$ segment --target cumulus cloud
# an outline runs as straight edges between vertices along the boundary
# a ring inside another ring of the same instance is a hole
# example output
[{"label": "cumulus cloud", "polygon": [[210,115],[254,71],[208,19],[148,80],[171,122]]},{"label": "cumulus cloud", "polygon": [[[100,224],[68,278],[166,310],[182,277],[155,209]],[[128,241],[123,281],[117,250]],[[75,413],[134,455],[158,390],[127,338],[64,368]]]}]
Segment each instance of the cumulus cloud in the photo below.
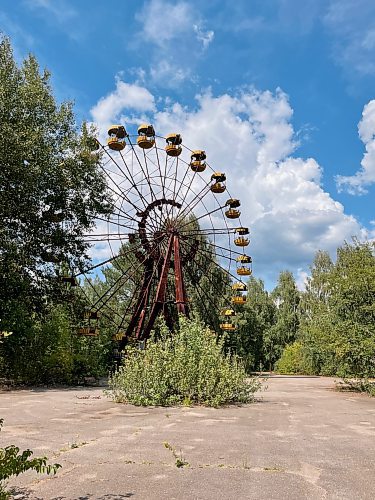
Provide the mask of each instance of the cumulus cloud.
[{"label": "cumulus cloud", "polygon": [[150,116],[158,133],[164,135],[172,131],[181,131],[184,143],[192,149],[205,149],[208,157],[208,163],[216,170],[226,172],[228,189],[231,195],[241,200],[242,224],[250,226],[252,234],[252,245],[248,251],[253,254],[255,273],[263,278],[273,280],[279,270],[289,268],[302,278],[318,249],[329,250],[333,255],[338,245],[353,235],[364,236],[365,232],[354,217],[345,213],[342,205],[321,187],[322,167],[312,158],[303,159],[295,156],[297,144],[291,120],[293,113],[287,95],[280,90],[272,92],[249,88],[235,94],[212,95],[209,91],[197,96],[197,103],[194,109],[175,102],[159,103],[159,108],[152,111]]},{"label": "cumulus cloud", "polygon": [[127,83],[118,78],[116,80],[116,89],[106,96],[101,98],[95,106],[91,110],[91,114],[93,118],[94,122],[98,123],[104,129],[114,121],[120,118],[123,111],[130,110],[140,112],[152,112],[156,110],[154,97],[146,88],[136,84]]},{"label": "cumulus cloud", "polygon": [[367,193],[366,186],[375,183],[375,100],[371,100],[363,109],[362,118],[358,125],[359,136],[365,146],[366,151],[361,162],[361,169],[352,176],[337,176],[336,181],[339,191],[345,190],[354,195]]}]

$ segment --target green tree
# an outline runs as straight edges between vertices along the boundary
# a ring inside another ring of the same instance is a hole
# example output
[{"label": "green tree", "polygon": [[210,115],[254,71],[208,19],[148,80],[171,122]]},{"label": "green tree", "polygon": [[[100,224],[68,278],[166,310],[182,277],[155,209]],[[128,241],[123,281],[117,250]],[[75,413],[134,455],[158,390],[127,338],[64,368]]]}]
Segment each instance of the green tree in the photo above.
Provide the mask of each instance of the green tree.
[{"label": "green tree", "polygon": [[111,204],[104,178],[99,170],[100,155],[92,152],[94,131],[83,125],[82,130],[77,130],[71,103],[58,104],[53,95],[48,71],[41,72],[35,57],[31,55],[25,59],[20,67],[15,63],[10,42],[7,38],[0,38],[0,282],[0,317],[3,329],[15,332],[3,346],[7,356],[24,356],[33,336],[35,323],[51,313],[51,307],[66,297],[66,292],[57,279],[58,263],[64,262],[65,267],[75,269],[84,267],[87,260],[87,245],[82,236],[94,226],[96,216],[108,213]]},{"label": "green tree", "polygon": [[238,354],[243,358],[247,370],[259,370],[264,368],[268,360],[267,343],[265,346],[265,339],[268,339],[269,331],[276,321],[276,307],[269,293],[265,290],[263,281],[252,276],[248,282],[247,303],[237,313],[239,327],[238,331],[232,336],[235,340],[235,348]]},{"label": "green tree", "polygon": [[295,282],[293,275],[290,271],[282,271],[279,276],[277,284],[271,295],[276,307],[276,322],[267,332],[264,339],[264,344],[265,356],[271,370],[276,360],[280,357],[281,353],[285,346],[293,342],[296,338],[299,326],[299,320],[298,307],[300,299],[300,295]]},{"label": "green tree", "polygon": [[301,362],[305,372],[332,375],[369,377],[375,375],[375,260],[373,243],[354,240],[352,243],[346,243],[338,249],[336,261],[333,265],[327,254],[321,252],[317,254],[302,302],[302,318],[299,335]]},{"label": "green tree", "polygon": [[4,37],[0,42],[0,132],[2,139],[0,146],[0,249],[1,303],[3,310],[15,298],[26,298],[30,307],[37,311],[41,308],[47,291],[51,291],[55,269],[50,260],[63,260],[73,267],[81,266],[86,256],[87,247],[82,238],[83,234],[93,227],[95,215],[108,212],[105,181],[98,169],[99,156],[89,152],[92,139],[86,125],[80,134],[76,128],[71,103],[56,104],[49,82],[49,73],[45,70],[41,75],[36,59],[31,55],[25,60],[20,68],[15,64],[9,40]]}]

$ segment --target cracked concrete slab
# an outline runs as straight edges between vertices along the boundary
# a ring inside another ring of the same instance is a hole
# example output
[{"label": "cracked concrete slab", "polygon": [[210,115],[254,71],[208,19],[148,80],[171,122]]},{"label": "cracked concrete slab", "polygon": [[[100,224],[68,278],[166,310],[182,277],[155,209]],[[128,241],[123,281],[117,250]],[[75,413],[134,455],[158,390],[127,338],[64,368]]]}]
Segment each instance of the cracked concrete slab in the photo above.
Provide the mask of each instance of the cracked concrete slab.
[{"label": "cracked concrete slab", "polygon": [[328,499],[346,500],[375,498],[375,400],[366,396],[334,391],[334,380],[327,378],[274,376],[267,380],[268,390],[262,393],[254,404],[216,409],[199,407],[187,408],[143,408],[112,403],[103,393],[101,388],[35,389],[0,392],[0,416],[5,419],[4,429],[0,434],[0,446],[16,443],[21,449],[30,448],[37,455],[46,455],[63,466],[55,477],[39,476],[31,472],[18,477],[9,484],[14,487],[14,498],[66,500],[105,499],[238,499],[277,500]]}]

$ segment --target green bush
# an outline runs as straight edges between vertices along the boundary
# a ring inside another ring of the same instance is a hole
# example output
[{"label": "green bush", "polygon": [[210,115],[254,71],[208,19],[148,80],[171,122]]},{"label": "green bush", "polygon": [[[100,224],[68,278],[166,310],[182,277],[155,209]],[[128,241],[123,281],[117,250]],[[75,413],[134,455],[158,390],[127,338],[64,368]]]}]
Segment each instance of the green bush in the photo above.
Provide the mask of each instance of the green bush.
[{"label": "green bush", "polygon": [[148,340],[146,349],[142,350],[132,347],[126,349],[125,363],[109,380],[109,394],[116,402],[126,402],[138,405],[160,405],[165,406],[177,404],[189,405],[195,403],[212,406],[238,402],[246,403],[251,401],[255,392],[261,388],[257,379],[246,379],[246,374],[242,361],[236,355],[224,354],[223,348],[224,338],[217,340],[216,335],[198,321],[180,318],[180,330],[171,336],[165,325],[161,330],[161,338]]},{"label": "green bush", "polygon": [[276,371],[281,374],[295,374],[304,373],[303,347],[301,343],[296,341],[291,344],[285,347],[281,355],[280,359],[276,362],[275,367]]},{"label": "green bush", "polygon": [[[5,489],[5,481],[11,477],[16,476],[29,470],[33,470],[38,473],[51,474],[55,474],[61,466],[61,464],[47,465],[47,457],[31,458],[33,452],[28,449],[22,452],[16,445],[11,445],[4,448],[0,448],[0,500],[7,500],[11,495]],[[0,431],[3,424],[3,419],[0,419]]]}]

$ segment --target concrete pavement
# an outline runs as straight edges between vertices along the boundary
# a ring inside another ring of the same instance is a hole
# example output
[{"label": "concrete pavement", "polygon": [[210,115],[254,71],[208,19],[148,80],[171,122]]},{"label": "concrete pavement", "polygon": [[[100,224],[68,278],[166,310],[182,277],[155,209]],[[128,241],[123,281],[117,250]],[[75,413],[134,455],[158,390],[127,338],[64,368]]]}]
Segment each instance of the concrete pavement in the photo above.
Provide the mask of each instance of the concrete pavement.
[{"label": "concrete pavement", "polygon": [[100,388],[20,390],[0,393],[0,416],[5,419],[3,430],[0,434],[0,446],[15,443],[22,449],[31,448],[37,456],[46,455],[63,466],[55,477],[40,476],[30,472],[11,481],[16,499],[92,500],[141,499],[230,499],[285,500],[322,499],[353,500],[375,498],[375,399],[362,395],[334,391],[334,380],[327,378],[278,376],[267,379],[268,390],[259,394],[255,404],[217,409],[199,407],[189,408],[145,408],[112,403]]}]

